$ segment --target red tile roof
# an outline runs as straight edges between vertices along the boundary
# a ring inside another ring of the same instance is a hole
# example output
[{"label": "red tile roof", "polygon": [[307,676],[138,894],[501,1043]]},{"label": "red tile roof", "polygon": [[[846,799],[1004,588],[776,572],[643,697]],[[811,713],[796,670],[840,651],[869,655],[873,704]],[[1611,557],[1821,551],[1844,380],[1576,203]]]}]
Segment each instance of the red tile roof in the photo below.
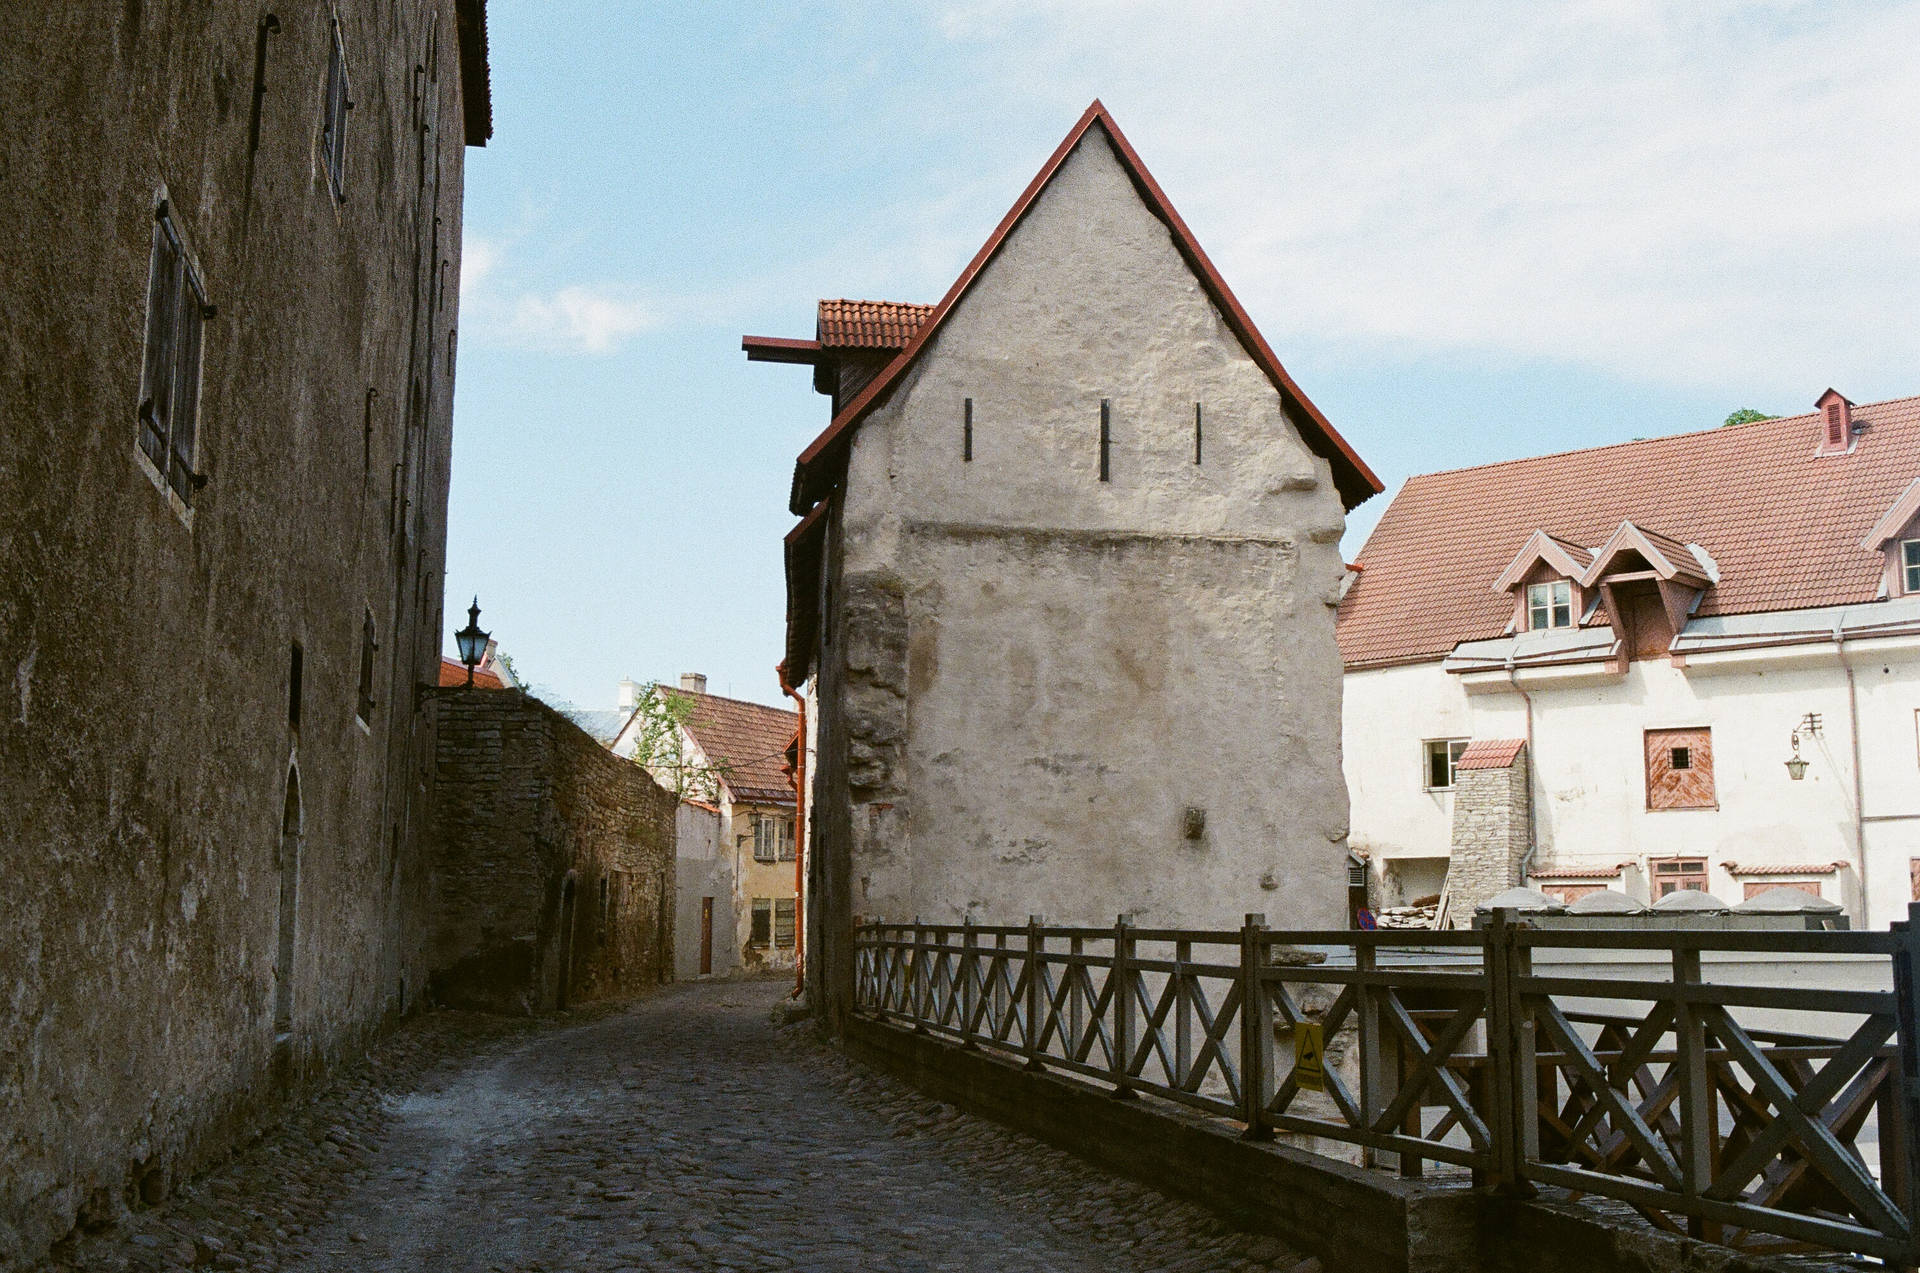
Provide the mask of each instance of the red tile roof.
[{"label": "red tile roof", "polygon": [[[440,664],[438,682],[441,687],[463,687],[467,680],[467,668],[460,661],[443,655]],[[505,689],[504,682],[493,672],[476,668],[472,680],[473,687],[480,689]]]},{"label": "red tile roof", "polygon": [[1860,546],[1861,539],[1920,472],[1920,397],[1855,407],[1854,421],[1867,426],[1848,455],[1817,456],[1821,422],[1817,413],[1414,477],[1397,494],[1359,556],[1360,570],[1339,611],[1337,636],[1348,668],[1441,658],[1459,641],[1499,637],[1512,619],[1512,601],[1490,587],[1536,528],[1573,543],[1597,549],[1625,519],[1704,548],[1718,566],[1719,582],[1705,591],[1697,616],[1798,609],[1872,601],[1878,594],[1884,561]]},{"label": "red tile roof", "polygon": [[835,299],[819,301],[817,339],[822,348],[864,348],[902,350],[909,344],[917,330],[933,312],[935,306],[900,302]]},{"label": "red tile roof", "polygon": [[662,692],[682,697],[694,704],[685,724],[711,764],[721,769],[721,778],[737,801],[751,803],[793,804],[796,797],[785,769],[785,749],[798,731],[798,713],[750,702],[663,686]]},{"label": "red tile roof", "polygon": [[1722,864],[1728,873],[1737,877],[1770,877],[1815,874],[1830,874],[1848,866],[1845,862],[1809,863],[1742,864],[1729,861]]},{"label": "red tile roof", "polygon": [[1612,866],[1578,867],[1564,867],[1528,870],[1528,878],[1534,880],[1579,880],[1613,878],[1620,876],[1623,872],[1623,865],[1616,864]]},{"label": "red tile roof", "polygon": [[1455,769],[1498,769],[1511,767],[1526,744],[1524,739],[1504,740],[1474,740],[1470,742],[1455,765]]},{"label": "red tile roof", "polygon": [[839,481],[854,430],[866,413],[884,400],[970,287],[994,258],[1081,141],[1096,127],[1103,132],[1143,199],[1170,231],[1176,246],[1219,309],[1227,325],[1283,397],[1302,417],[1304,443],[1329,461],[1343,504],[1350,509],[1384,489],[1374,474],[1293,381],[1100,100],[1094,101],[1047,161],[932,312],[918,326],[905,348],[835,415],[828,428],[803,451],[797,461],[790,498],[790,511],[803,516]]}]

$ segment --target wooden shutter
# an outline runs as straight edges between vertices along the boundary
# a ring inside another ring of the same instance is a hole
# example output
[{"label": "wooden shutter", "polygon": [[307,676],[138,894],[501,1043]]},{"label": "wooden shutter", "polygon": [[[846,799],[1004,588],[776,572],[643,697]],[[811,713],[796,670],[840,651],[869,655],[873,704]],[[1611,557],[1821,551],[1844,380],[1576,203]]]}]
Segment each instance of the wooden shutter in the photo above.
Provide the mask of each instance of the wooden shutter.
[{"label": "wooden shutter", "polygon": [[1710,728],[1649,730],[1645,732],[1645,755],[1648,810],[1717,808],[1714,783]]}]

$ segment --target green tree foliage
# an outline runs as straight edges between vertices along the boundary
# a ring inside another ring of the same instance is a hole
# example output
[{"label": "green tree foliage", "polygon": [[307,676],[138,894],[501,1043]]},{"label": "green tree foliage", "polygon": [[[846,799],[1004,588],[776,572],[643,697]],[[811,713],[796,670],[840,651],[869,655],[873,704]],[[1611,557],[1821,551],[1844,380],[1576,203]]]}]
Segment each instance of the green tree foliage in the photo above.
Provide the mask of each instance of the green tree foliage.
[{"label": "green tree foliage", "polygon": [[637,743],[632,759],[678,798],[717,802],[719,781],[726,774],[726,765],[697,763],[689,757],[683,744],[683,728],[695,706],[692,698],[658,683],[644,687],[637,708]]},{"label": "green tree foliage", "polygon": [[1731,413],[1725,420],[1722,427],[1737,425],[1773,419],[1778,418],[1752,408],[1741,408]]}]

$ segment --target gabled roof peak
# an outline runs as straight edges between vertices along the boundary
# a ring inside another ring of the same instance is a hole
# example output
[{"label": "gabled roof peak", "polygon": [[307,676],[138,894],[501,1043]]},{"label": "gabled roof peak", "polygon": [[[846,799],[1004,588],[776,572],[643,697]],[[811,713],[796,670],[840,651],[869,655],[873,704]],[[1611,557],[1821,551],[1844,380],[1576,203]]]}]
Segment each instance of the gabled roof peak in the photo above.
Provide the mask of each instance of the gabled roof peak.
[{"label": "gabled roof peak", "polygon": [[1544,562],[1557,572],[1571,580],[1579,580],[1593,560],[1589,550],[1536,528],[1519,551],[1492,586],[1496,593],[1507,592],[1518,586],[1539,562]]},{"label": "gabled roof peak", "polygon": [[1382,483],[1292,380],[1102,103],[1095,98],[906,345],[834,418],[827,429],[802,452],[796,464],[790,500],[791,512],[804,514],[832,489],[842,470],[853,431],[868,412],[882,403],[1004,245],[1091,130],[1099,126],[1150,211],[1168,227],[1178,251],[1218,307],[1231,330],[1288,403],[1299,409],[1304,444],[1330,462],[1336,486],[1349,509],[1384,489]]},{"label": "gabled roof peak", "polygon": [[1622,522],[1596,554],[1579,580],[1582,588],[1591,588],[1607,573],[1617,558],[1626,553],[1637,553],[1660,579],[1684,583],[1702,590],[1714,581],[1710,570],[1693,548],[1677,539],[1639,526],[1628,518]]}]

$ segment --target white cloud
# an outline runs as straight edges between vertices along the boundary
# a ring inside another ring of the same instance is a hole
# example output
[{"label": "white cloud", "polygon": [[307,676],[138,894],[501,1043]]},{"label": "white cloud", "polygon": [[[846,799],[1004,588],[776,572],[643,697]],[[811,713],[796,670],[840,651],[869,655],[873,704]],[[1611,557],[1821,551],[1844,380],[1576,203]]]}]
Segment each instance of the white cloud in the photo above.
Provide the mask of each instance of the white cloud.
[{"label": "white cloud", "polygon": [[1741,376],[1766,389],[1807,390],[1806,380],[1908,378],[1920,349],[1912,298],[1920,293],[1920,79],[1910,72],[1920,40],[1920,4],[1813,0],[1601,0],[1424,6],[1385,1],[1162,4],[1159,0],[975,0],[935,15],[935,28],[981,64],[981,92],[1065,119],[1089,98],[1101,95],[1274,343],[1310,338],[1372,356],[1383,348],[1563,360],[1672,384]]},{"label": "white cloud", "polygon": [[659,327],[661,318],[646,302],[620,297],[594,287],[568,286],[546,295],[523,293],[512,299],[511,330],[529,345],[565,352],[600,354],[611,352],[629,337]]},{"label": "white cloud", "polygon": [[627,289],[611,284],[571,284],[548,290],[500,286],[502,264],[508,257],[503,243],[487,236],[467,233],[462,244],[461,281],[462,322],[470,336],[486,344],[547,353],[600,355],[616,351],[628,338],[659,328],[663,321],[661,309]]}]

